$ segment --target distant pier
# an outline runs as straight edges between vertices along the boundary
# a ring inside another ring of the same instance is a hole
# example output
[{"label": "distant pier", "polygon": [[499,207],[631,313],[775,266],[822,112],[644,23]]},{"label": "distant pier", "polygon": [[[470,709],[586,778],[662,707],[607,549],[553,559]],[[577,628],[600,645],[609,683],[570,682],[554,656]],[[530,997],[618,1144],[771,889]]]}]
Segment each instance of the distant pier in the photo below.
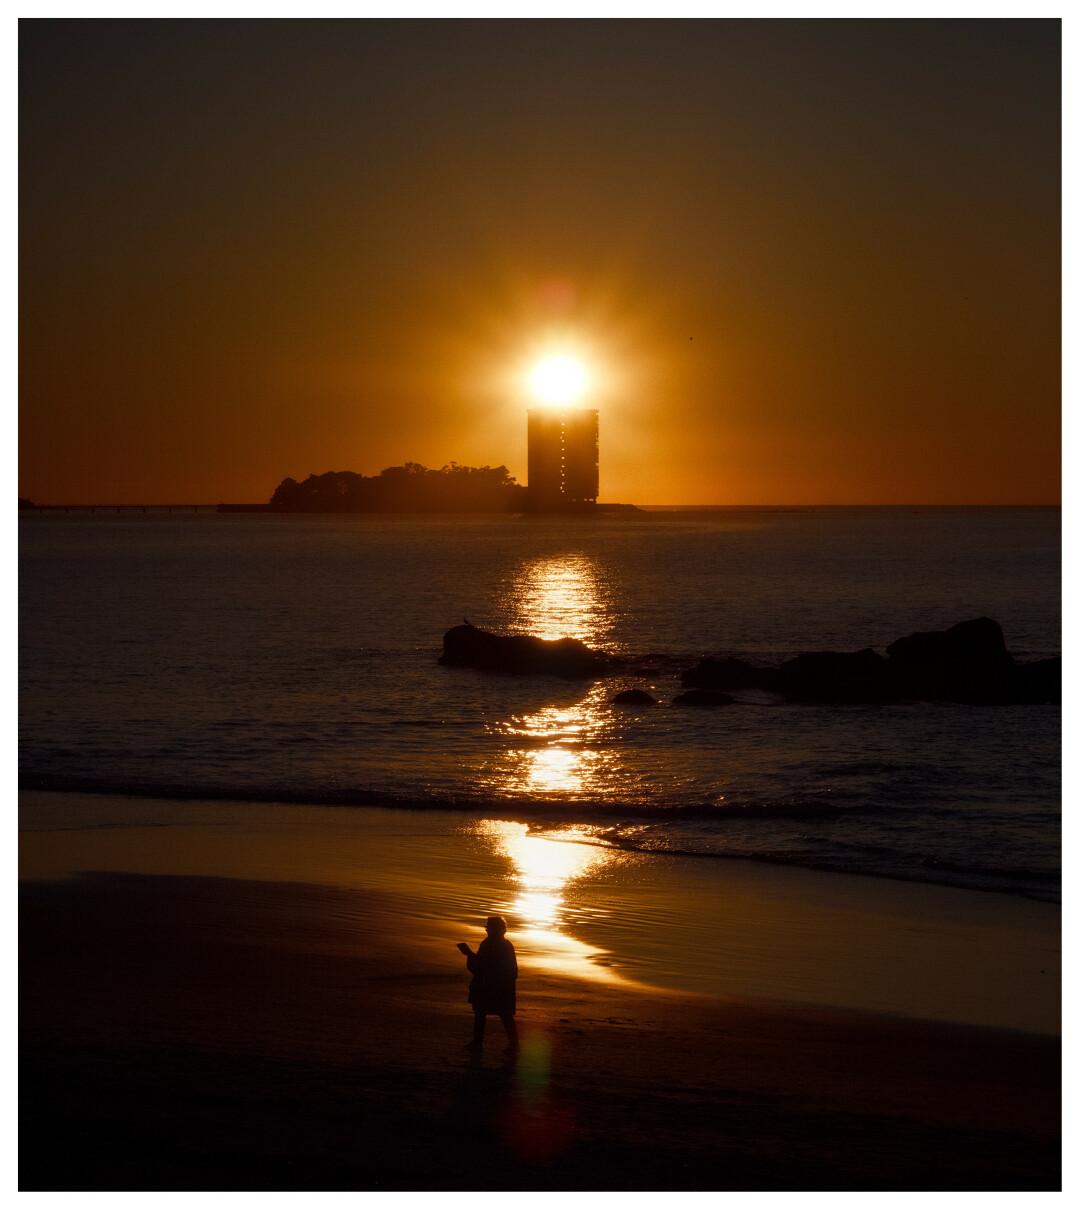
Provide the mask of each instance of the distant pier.
[{"label": "distant pier", "polygon": [[91,504],[45,505],[20,505],[20,512],[70,512],[107,513],[138,512],[142,513],[153,512],[184,512],[188,513],[209,512],[216,512],[220,509],[218,504],[127,504],[119,505]]}]

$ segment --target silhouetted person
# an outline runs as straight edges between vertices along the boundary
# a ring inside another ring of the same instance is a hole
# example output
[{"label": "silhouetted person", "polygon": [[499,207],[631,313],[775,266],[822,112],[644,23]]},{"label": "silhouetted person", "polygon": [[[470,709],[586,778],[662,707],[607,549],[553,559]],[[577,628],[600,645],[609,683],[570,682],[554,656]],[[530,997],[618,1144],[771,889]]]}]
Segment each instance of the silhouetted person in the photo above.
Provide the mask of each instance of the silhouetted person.
[{"label": "silhouetted person", "polygon": [[487,935],[475,954],[466,943],[459,943],[458,948],[466,957],[467,969],[473,973],[468,998],[474,1012],[474,1036],[467,1048],[479,1052],[482,1048],[487,1016],[498,1015],[504,1027],[510,1052],[518,1049],[517,1027],[515,1022],[517,965],[514,947],[505,937],[506,925],[502,917],[492,916],[486,920]]}]

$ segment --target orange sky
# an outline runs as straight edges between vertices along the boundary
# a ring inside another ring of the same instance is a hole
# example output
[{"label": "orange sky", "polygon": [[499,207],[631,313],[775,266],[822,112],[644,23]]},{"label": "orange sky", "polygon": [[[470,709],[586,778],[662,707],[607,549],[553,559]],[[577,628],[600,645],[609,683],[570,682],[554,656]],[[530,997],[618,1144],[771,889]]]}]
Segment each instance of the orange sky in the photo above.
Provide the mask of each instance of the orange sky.
[{"label": "orange sky", "polygon": [[525,482],[525,398],[520,370],[552,333],[577,342],[596,364],[601,431],[601,499],[662,504],[1045,503],[1059,500],[1059,23],[1055,21],[119,21],[21,21],[20,494],[44,503],[265,501],[282,478],[346,469],[371,474],[399,462],[503,464]]}]

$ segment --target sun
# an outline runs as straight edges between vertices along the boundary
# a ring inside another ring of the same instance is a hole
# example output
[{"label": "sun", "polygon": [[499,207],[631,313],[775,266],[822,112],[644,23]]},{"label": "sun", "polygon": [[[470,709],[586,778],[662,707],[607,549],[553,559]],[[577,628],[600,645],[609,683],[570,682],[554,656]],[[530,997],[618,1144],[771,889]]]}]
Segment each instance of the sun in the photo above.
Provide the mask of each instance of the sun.
[{"label": "sun", "polygon": [[540,402],[553,405],[573,403],[584,394],[589,384],[589,375],[586,367],[580,359],[566,354],[549,354],[537,361],[528,372],[528,384],[530,391]]}]

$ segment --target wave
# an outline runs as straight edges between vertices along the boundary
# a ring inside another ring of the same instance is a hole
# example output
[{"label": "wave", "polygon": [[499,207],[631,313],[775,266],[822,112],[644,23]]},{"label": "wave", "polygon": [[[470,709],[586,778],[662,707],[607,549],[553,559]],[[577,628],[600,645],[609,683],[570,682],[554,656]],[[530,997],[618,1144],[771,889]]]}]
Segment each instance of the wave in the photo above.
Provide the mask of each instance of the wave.
[{"label": "wave", "polygon": [[428,793],[400,792],[364,787],[257,785],[232,783],[159,781],[77,774],[23,773],[19,780],[19,790],[87,793],[187,800],[216,800],[352,807],[379,806],[415,809],[499,812],[565,818],[572,815],[618,817],[630,814],[636,818],[669,820],[690,819],[759,818],[796,819],[825,818],[858,810],[854,804],[844,805],[834,796],[714,801],[704,800],[690,802],[656,801],[511,798],[497,798],[432,791]]}]

